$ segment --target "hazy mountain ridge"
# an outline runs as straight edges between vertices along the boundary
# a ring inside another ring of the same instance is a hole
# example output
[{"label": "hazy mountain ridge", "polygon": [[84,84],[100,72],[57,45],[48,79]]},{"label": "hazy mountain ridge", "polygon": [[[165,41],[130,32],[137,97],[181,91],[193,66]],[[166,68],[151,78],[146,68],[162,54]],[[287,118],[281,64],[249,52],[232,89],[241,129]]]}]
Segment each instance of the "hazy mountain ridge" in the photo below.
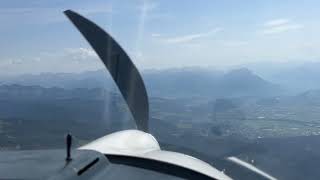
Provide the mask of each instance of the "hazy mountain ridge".
[{"label": "hazy mountain ridge", "polygon": [[110,86],[111,80],[110,82],[110,77],[106,70],[99,70],[97,71],[88,71],[81,73],[51,73],[31,74],[27,74],[16,76],[8,76],[0,77],[1,84],[16,84],[30,86],[37,86],[48,87],[48,88],[52,87],[56,87],[68,89],[81,88],[93,88]]},{"label": "hazy mountain ridge", "polygon": [[314,61],[301,63],[296,62],[292,62],[280,63],[282,62],[274,63],[259,63],[252,65],[248,65],[247,67],[257,73],[262,77],[267,80],[281,85],[286,88],[287,92],[293,94],[299,93],[305,91],[312,89],[320,89],[320,62]]},{"label": "hazy mountain ridge", "polygon": [[[262,96],[276,94],[280,92],[280,87],[263,79],[249,70],[244,68],[226,72],[204,69],[178,69],[158,71],[150,71],[142,73],[148,92],[150,96],[177,97],[213,97],[211,98],[229,96]],[[110,75],[104,70],[97,70],[78,74],[66,73],[60,73],[56,74],[48,73],[37,75],[28,75],[6,78],[1,79],[2,84],[15,84],[31,86],[56,87],[68,89],[83,88],[105,88],[110,89],[115,88],[115,84],[111,80]]]},{"label": "hazy mountain ridge", "polygon": [[86,99],[104,99],[109,95],[110,91],[108,91],[102,88],[84,88],[66,89],[59,87],[44,87],[36,85],[24,85],[12,84],[10,85],[0,85],[0,99],[2,100],[6,99],[10,100],[21,99],[69,99],[77,98]]}]

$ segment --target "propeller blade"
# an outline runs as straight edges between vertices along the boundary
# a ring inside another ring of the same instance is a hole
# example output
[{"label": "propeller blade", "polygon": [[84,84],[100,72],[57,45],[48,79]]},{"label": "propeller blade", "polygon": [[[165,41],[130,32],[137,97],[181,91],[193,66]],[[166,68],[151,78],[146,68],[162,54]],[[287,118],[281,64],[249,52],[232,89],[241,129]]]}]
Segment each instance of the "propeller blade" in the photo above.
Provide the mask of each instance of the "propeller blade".
[{"label": "propeller blade", "polygon": [[114,39],[106,32],[101,28],[94,23],[82,16],[70,10],[64,12],[69,19],[76,27],[90,44],[104,64],[110,73],[113,79],[117,85],[131,112],[136,123],[138,129],[147,132],[148,130],[149,108],[148,98],[145,86],[141,76],[139,72],[129,57],[126,53]]}]

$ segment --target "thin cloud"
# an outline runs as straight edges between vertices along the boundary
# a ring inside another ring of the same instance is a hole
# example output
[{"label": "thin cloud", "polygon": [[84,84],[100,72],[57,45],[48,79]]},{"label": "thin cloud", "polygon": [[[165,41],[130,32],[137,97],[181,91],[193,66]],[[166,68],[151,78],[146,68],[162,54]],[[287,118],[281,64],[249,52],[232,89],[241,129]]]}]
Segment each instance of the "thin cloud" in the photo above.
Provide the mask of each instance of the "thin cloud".
[{"label": "thin cloud", "polygon": [[57,52],[59,51],[43,52],[39,53],[39,60],[44,59],[66,59],[76,61],[83,62],[87,61],[88,62],[95,60],[93,59],[98,59],[98,57],[96,53],[90,48],[78,47],[80,48],[66,48],[62,51]]},{"label": "thin cloud", "polygon": [[186,35],[182,36],[173,37],[164,39],[164,41],[171,44],[175,44],[184,43],[192,41],[203,38],[208,37],[222,31],[222,28],[215,28],[207,32],[191,34]]},{"label": "thin cloud", "polygon": [[227,47],[234,47],[245,46],[249,44],[249,42],[245,41],[224,41],[222,44]]},{"label": "thin cloud", "polygon": [[291,20],[287,19],[273,19],[275,20],[271,20],[264,23],[264,28],[261,32],[266,35],[282,33],[293,30],[303,29],[301,28],[305,27],[301,24],[291,22]]},{"label": "thin cloud", "polygon": [[275,19],[268,21],[264,23],[264,26],[267,27],[279,26],[284,25],[289,23],[291,21],[288,19]]},{"label": "thin cloud", "polygon": [[152,33],[151,36],[154,37],[160,37],[162,35],[158,33]]},{"label": "thin cloud", "polygon": [[80,61],[87,60],[92,60],[92,58],[96,58],[98,57],[96,53],[91,49],[87,48],[83,48],[82,47],[78,48],[69,48],[65,49],[65,56],[69,57],[74,60]]},{"label": "thin cloud", "polygon": [[89,48],[80,47],[78,48],[67,48],[62,51],[39,52],[39,54],[31,56],[21,57],[3,58],[0,63],[0,68],[1,70],[0,75],[7,74],[5,75],[24,74],[30,74],[46,72],[61,72],[76,73],[86,71],[101,69],[103,65],[96,54],[93,50]]},{"label": "thin cloud", "polygon": [[302,29],[303,27],[303,25],[297,24],[285,24],[287,25],[283,25],[275,27],[268,29],[263,30],[262,33],[265,34],[276,34],[286,32],[291,30],[295,30]]}]

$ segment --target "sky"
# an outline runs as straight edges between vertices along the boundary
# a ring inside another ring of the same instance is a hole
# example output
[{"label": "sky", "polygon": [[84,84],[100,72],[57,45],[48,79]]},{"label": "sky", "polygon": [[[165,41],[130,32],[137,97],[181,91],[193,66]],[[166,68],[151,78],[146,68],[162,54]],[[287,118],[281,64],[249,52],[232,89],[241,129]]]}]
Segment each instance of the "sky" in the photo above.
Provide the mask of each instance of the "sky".
[{"label": "sky", "polygon": [[191,0],[84,0],[1,0],[0,5],[0,31],[1,35],[0,48],[0,74],[17,74],[49,72],[79,72],[104,68],[102,64],[84,39],[63,14],[63,10],[72,9],[92,20],[111,34],[127,52],[139,69],[164,69],[168,68],[197,67],[224,68],[241,64],[256,63],[288,63],[313,61],[320,61],[320,20],[320,2],[316,0],[241,0],[201,0],[197,1]]}]

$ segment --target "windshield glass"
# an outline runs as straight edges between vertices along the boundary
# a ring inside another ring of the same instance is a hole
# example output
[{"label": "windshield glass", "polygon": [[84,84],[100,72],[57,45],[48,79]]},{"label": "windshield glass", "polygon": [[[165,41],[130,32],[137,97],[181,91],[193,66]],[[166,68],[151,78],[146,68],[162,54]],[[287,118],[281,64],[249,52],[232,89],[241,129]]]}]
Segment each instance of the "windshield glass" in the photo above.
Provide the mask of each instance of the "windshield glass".
[{"label": "windshield glass", "polygon": [[0,150],[60,149],[65,147],[65,134],[72,133],[74,140],[74,147],[80,147],[98,138],[117,131],[137,128],[131,113],[118,88],[107,70],[95,52],[62,12],[71,9],[90,19],[110,34],[128,54],[142,75],[149,98],[149,131],[158,141],[162,149],[180,152],[197,157],[237,179],[252,177],[235,166],[225,163],[229,157],[236,157],[280,179],[317,179],[320,175],[317,168],[320,160],[319,146],[320,124],[320,96],[319,69],[320,45],[319,2],[315,0],[295,1],[220,1],[216,0],[186,1],[135,0],[131,1],[94,0],[90,1],[63,1],[59,0],[43,1],[33,0],[29,1],[7,0],[0,3],[1,40],[0,47]]}]

